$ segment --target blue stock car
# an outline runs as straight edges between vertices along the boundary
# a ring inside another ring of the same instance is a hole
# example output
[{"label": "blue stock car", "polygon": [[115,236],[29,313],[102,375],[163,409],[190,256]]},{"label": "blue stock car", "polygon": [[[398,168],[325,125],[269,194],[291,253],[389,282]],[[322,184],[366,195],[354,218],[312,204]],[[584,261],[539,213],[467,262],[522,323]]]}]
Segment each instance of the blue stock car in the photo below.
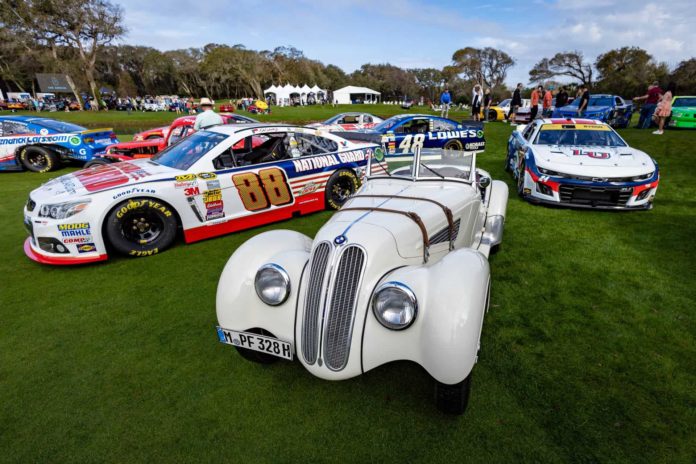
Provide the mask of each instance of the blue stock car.
[{"label": "blue stock car", "polygon": [[[587,107],[581,116],[582,118],[602,121],[613,127],[617,127],[624,128],[628,127],[634,108],[632,102],[628,103],[620,96],[605,94],[591,94]],[[556,108],[552,115],[553,118],[579,118],[578,110],[581,99],[577,98],[570,104],[560,108]]]},{"label": "blue stock car", "polygon": [[417,114],[405,114],[391,117],[371,129],[349,132],[336,132],[336,134],[348,139],[363,140],[382,144],[385,149],[387,156],[395,157],[403,153],[413,153],[416,147],[429,148],[441,148],[472,152],[479,152],[485,150],[485,141],[482,123],[473,121],[460,123],[453,120],[431,115]]},{"label": "blue stock car", "polygon": [[97,129],[89,130],[83,127],[70,123],[42,117],[20,116],[0,116],[0,171],[17,171],[25,169],[36,172],[44,172],[56,169],[60,166],[61,162],[74,160],[83,163],[91,160],[95,154],[102,152],[110,145],[118,142],[115,133],[110,129]]}]

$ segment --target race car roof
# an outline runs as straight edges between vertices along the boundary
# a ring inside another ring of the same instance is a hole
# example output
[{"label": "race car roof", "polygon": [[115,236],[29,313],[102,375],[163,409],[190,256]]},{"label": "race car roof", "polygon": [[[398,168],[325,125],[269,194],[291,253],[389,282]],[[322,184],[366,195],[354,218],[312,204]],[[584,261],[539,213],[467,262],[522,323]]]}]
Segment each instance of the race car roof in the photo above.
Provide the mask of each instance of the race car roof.
[{"label": "race car roof", "polygon": [[269,128],[276,128],[280,129],[289,128],[303,128],[295,124],[267,123],[249,123],[247,124],[219,125],[208,128],[206,130],[230,135],[235,133],[252,129]]},{"label": "race car roof", "polygon": [[574,124],[597,125],[604,125],[606,124],[598,120],[579,118],[545,118],[543,119],[539,119],[539,124]]}]

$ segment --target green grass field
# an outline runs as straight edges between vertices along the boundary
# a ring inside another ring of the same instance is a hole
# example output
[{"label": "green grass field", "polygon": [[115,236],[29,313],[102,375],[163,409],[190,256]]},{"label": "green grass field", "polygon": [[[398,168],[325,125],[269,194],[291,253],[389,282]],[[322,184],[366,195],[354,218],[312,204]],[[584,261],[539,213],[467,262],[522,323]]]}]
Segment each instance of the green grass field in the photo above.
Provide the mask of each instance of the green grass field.
[{"label": "green grass field", "polygon": [[[215,291],[222,268],[235,248],[258,232],[286,227],[312,236],[331,215],[326,212],[190,245],[180,243],[163,254],[141,259],[117,258],[89,267],[60,268],[38,265],[23,255],[22,208],[30,191],[57,174],[0,173],[0,273],[0,462],[273,462],[690,463],[696,462],[696,267],[696,132],[670,131],[660,137],[631,129],[620,131],[630,143],[652,154],[660,164],[662,178],[653,211],[624,213],[564,210],[533,206],[511,195],[503,245],[490,260],[493,280],[491,308],[484,323],[481,354],[474,372],[470,409],[460,418],[442,416],[433,406],[431,378],[418,366],[404,362],[387,365],[354,379],[333,383],[314,378],[298,362],[259,366],[243,360],[231,347],[219,344],[216,337]],[[142,129],[172,120],[173,114],[117,114],[113,113],[53,115],[94,126]],[[478,162],[496,178],[514,184],[502,167],[509,126],[499,123],[486,124],[487,149]],[[324,119],[338,108],[277,109],[272,118],[307,121]],[[401,109],[382,106],[367,109],[385,116]]]}]

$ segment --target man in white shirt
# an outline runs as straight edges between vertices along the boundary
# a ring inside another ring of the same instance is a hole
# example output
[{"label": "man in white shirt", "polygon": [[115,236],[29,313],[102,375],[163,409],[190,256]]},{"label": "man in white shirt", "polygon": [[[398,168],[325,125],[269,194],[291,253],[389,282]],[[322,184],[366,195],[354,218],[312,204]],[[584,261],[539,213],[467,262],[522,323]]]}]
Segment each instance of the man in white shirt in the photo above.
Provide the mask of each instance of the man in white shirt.
[{"label": "man in white shirt", "polygon": [[199,131],[197,130],[205,129],[212,126],[223,124],[223,120],[221,116],[213,111],[213,102],[208,98],[203,97],[200,102],[200,106],[203,111],[197,115],[194,124],[194,130]]}]

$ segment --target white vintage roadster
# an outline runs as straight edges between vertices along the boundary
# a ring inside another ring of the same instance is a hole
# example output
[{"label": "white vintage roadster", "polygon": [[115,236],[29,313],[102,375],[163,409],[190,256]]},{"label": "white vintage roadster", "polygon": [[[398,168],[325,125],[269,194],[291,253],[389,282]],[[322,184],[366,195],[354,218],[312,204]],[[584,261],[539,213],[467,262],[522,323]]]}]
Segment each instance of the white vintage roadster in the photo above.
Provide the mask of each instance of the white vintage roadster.
[{"label": "white vintage roadster", "polygon": [[295,231],[279,230],[259,234],[238,248],[226,264],[217,289],[218,338],[221,342],[235,346],[244,358],[261,363],[296,357],[312,374],[331,381],[351,378],[390,361],[411,360],[422,366],[436,381],[436,399],[439,410],[460,415],[467,407],[472,369],[477,359],[483,319],[488,306],[490,288],[489,251],[501,243],[508,193],[506,183],[491,180],[488,173],[475,167],[475,155],[451,150],[417,151],[410,161],[395,162],[385,159],[382,149],[376,149],[368,164],[367,179],[362,187],[319,231],[314,240]]}]

